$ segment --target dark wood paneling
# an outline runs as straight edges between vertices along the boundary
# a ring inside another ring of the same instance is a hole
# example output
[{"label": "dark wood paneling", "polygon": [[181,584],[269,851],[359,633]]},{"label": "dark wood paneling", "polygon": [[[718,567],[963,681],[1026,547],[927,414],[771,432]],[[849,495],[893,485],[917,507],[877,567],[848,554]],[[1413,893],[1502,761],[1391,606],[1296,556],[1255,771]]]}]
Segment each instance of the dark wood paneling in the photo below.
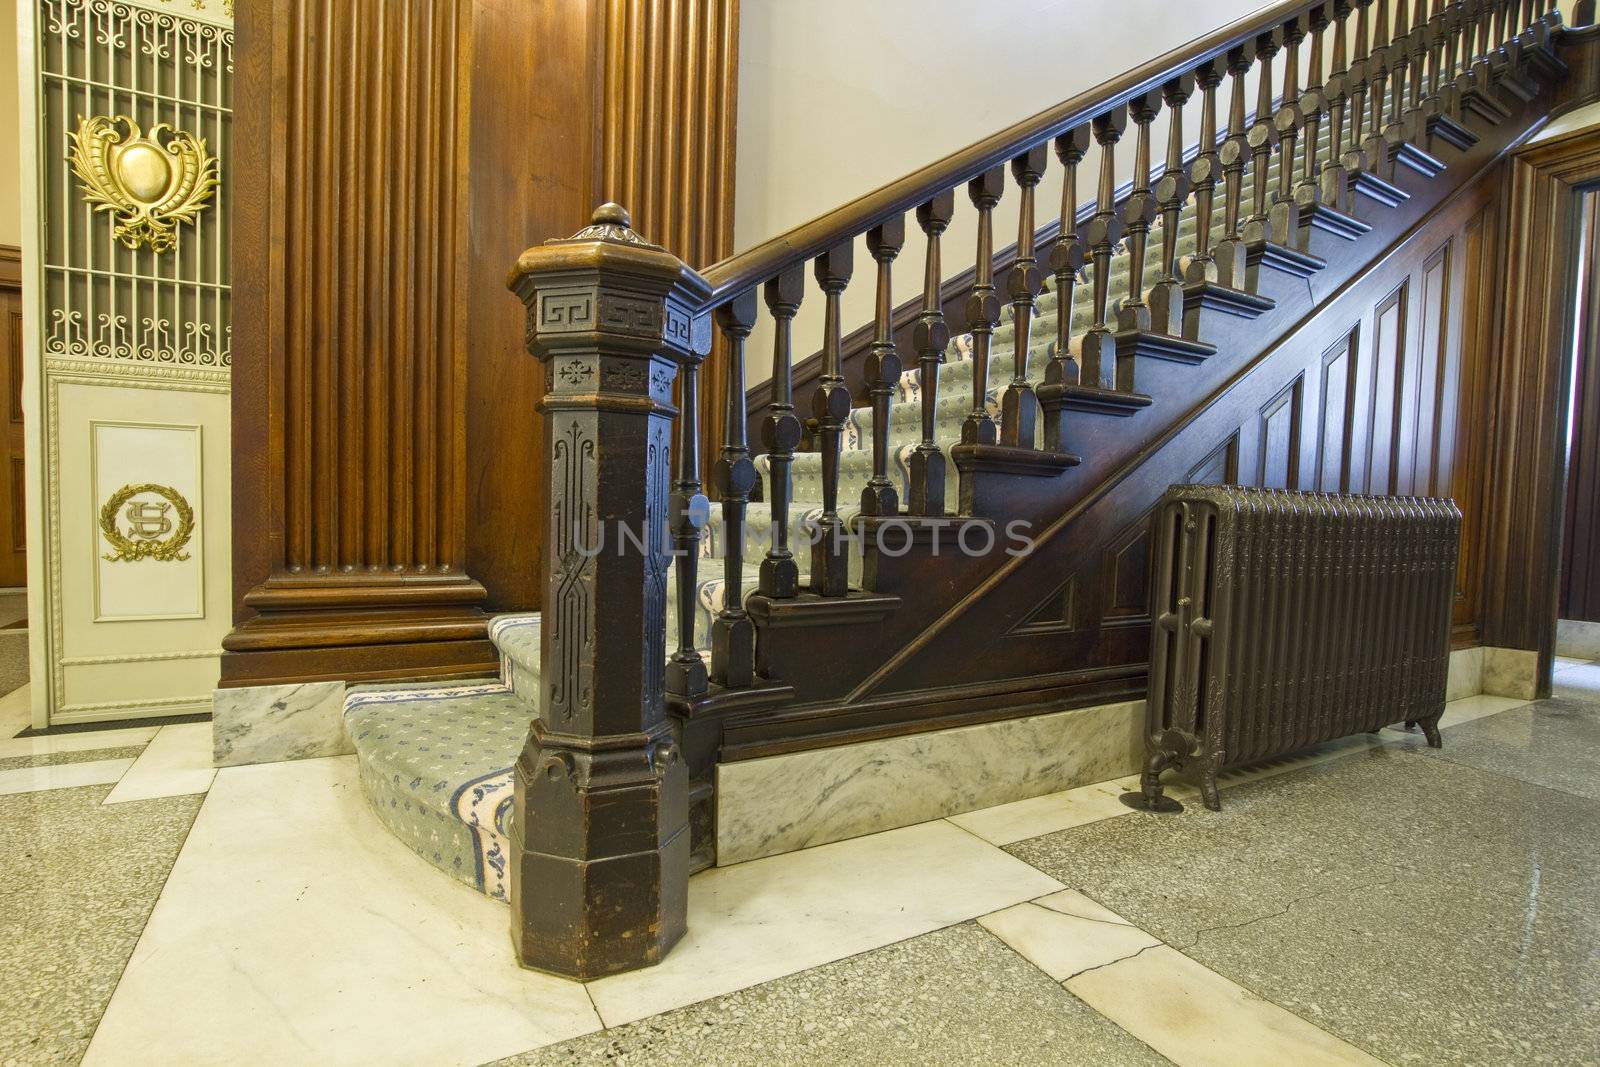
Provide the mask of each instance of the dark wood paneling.
[{"label": "dark wood paneling", "polygon": [[528,243],[573,232],[599,201],[598,184],[602,138],[595,110],[603,53],[595,47],[602,12],[597,1],[528,3],[521,0],[475,0],[472,6],[471,114],[467,172],[469,220],[463,294],[468,365],[465,406],[468,533],[467,570],[487,589],[486,609],[497,611],[537,609],[542,590],[546,485],[540,469],[528,458],[541,455],[543,371],[524,348],[524,313],[521,303],[504,285],[507,269]]},{"label": "dark wood paneling", "polygon": [[1581,305],[1578,309],[1580,328],[1574,349],[1573,438],[1568,445],[1568,476],[1564,526],[1560,618],[1600,622],[1600,292],[1600,196],[1592,192],[1585,197],[1584,238],[1576,289]]},{"label": "dark wood paneling", "polygon": [[1600,180],[1600,132],[1592,129],[1554,138],[1523,150],[1509,160],[1504,215],[1495,236],[1502,254],[1494,274],[1498,298],[1489,333],[1496,353],[1487,391],[1493,402],[1487,428],[1489,477],[1484,509],[1487,519],[1481,569],[1484,579],[1483,636],[1486,644],[1539,651],[1541,691],[1547,691],[1557,608],[1566,471],[1567,415],[1574,320],[1572,298],[1579,228],[1579,186]]},{"label": "dark wood paneling", "polygon": [[0,528],[9,527],[12,545],[0,553],[0,587],[22,587],[26,582],[26,494],[22,395],[25,360],[23,351],[21,253],[15,246],[0,246],[0,390],[7,399],[8,413],[4,431],[0,436],[0,503],[9,510],[9,518],[0,517]]},{"label": "dark wood paneling", "polygon": [[[604,67],[601,197],[630,209],[634,229],[699,270],[732,254],[739,21],[739,0],[603,0]],[[702,366],[700,380],[701,455],[715,456],[722,445],[728,358],[718,330],[715,350]]]},{"label": "dark wood paneling", "polygon": [[1351,399],[1354,394],[1354,374],[1358,361],[1359,331],[1357,327],[1327,349],[1323,354],[1321,367],[1317,472],[1317,488],[1325,492],[1348,492],[1348,473],[1351,468],[1350,455],[1351,427],[1350,421]]}]

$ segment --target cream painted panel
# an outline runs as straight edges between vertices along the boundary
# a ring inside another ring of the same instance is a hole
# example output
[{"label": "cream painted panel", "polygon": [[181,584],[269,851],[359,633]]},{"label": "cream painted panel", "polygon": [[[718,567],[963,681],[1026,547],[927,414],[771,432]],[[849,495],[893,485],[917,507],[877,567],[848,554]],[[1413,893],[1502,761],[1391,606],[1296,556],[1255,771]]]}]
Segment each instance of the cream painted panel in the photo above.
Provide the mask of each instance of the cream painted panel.
[{"label": "cream painted panel", "polygon": [[[58,462],[51,509],[59,562],[51,615],[55,623],[56,723],[206,709],[218,676],[220,642],[230,625],[228,510],[230,505],[229,400],[224,390],[51,377],[51,412]],[[109,496],[123,485],[148,482],[168,485],[180,491],[193,508],[195,527],[184,561],[109,562],[103,558],[112,548],[100,528],[100,511]]]}]

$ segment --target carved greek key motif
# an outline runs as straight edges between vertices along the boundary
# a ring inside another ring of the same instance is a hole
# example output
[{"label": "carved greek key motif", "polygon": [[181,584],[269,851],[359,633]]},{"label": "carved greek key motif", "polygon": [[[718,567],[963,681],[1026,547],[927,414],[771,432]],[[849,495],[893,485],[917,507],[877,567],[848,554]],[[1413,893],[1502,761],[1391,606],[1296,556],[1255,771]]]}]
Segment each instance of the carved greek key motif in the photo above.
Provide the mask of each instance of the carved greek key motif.
[{"label": "carved greek key motif", "polygon": [[555,290],[539,293],[538,331],[552,333],[577,332],[592,328],[594,296],[588,291]]},{"label": "carved greek key motif", "polygon": [[658,302],[606,294],[600,302],[600,325],[602,329],[639,336],[655,337],[661,334],[661,306]]}]

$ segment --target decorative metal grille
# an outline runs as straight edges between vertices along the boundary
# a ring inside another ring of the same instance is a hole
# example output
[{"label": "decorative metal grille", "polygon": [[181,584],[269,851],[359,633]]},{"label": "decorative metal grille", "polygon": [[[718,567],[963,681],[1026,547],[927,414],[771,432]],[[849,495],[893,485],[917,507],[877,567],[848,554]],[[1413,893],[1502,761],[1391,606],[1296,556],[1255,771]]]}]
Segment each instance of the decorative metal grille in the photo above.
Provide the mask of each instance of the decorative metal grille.
[{"label": "decorative metal grille", "polygon": [[[233,32],[230,28],[114,0],[38,0],[41,204],[45,214],[43,238],[43,348],[47,357],[225,369],[232,363],[227,221]],[[192,225],[180,223],[175,247],[166,253],[126,248],[113,237],[113,220],[87,203],[67,161],[68,136],[84,117],[129,115],[146,130],[162,122],[201,138],[220,161],[222,185]]]}]

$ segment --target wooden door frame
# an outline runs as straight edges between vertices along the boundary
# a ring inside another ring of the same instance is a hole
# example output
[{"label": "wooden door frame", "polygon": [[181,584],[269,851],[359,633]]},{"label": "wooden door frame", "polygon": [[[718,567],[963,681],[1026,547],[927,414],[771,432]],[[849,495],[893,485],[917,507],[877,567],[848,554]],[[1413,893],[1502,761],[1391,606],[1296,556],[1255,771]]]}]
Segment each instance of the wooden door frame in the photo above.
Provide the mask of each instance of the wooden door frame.
[{"label": "wooden door frame", "polygon": [[[1590,298],[1583,301],[1573,345],[1573,385],[1575,392],[1569,403],[1571,436],[1566,452],[1568,473],[1563,512],[1558,618],[1600,621],[1600,608],[1586,592],[1592,585],[1593,569],[1600,561],[1593,552],[1576,553],[1580,534],[1590,535],[1595,527],[1593,521],[1580,521],[1581,514],[1593,516],[1600,503],[1600,467],[1594,462],[1596,449],[1585,451],[1585,444],[1595,444],[1595,435],[1600,433],[1600,363],[1593,348],[1600,337],[1600,301]],[[1592,289],[1600,282],[1600,193],[1590,191],[1585,198],[1577,289],[1587,285]]]},{"label": "wooden door frame", "polygon": [[1567,473],[1565,464],[1573,337],[1577,327],[1571,295],[1579,247],[1576,230],[1583,192],[1600,182],[1600,127],[1592,127],[1526,146],[1507,160],[1503,241],[1502,299],[1494,309],[1490,336],[1498,339],[1499,354],[1489,381],[1488,469],[1485,499],[1486,550],[1484,554],[1482,623],[1484,645],[1538,651],[1538,697],[1549,696],[1554,653]]}]

